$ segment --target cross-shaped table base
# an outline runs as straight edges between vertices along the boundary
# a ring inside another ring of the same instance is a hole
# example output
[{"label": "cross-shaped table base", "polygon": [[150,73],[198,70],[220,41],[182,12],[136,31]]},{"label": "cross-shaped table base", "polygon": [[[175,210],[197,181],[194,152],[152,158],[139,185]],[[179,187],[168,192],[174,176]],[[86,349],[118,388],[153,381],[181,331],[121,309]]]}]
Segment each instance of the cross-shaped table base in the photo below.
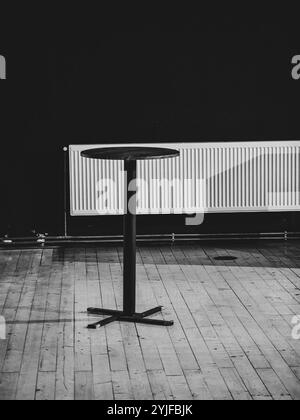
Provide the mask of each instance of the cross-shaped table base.
[{"label": "cross-shaped table base", "polygon": [[164,326],[173,326],[175,322],[162,320],[147,319],[147,317],[153,315],[162,311],[162,307],[158,307],[141,313],[136,313],[132,315],[127,315],[122,311],[104,309],[92,308],[88,308],[88,314],[93,315],[110,315],[111,317],[89,325],[88,328],[91,329],[96,329],[102,327],[111,323],[115,321],[120,321],[136,323],[153,325]]}]

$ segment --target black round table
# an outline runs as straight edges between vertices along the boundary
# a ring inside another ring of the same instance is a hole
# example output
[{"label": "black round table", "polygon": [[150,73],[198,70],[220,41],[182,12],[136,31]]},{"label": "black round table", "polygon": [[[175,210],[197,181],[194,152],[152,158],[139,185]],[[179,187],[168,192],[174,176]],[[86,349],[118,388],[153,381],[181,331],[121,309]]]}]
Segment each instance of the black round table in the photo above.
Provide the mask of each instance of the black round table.
[{"label": "black round table", "polygon": [[136,313],[136,208],[137,204],[136,197],[136,188],[132,187],[137,175],[137,160],[149,160],[173,158],[180,156],[180,152],[176,150],[160,148],[146,147],[111,147],[86,150],[81,153],[82,157],[91,159],[110,160],[123,160],[125,164],[125,187],[125,198],[127,195],[127,200],[124,218],[124,261],[123,284],[123,311],[93,308],[88,308],[88,313],[94,315],[109,315],[109,318],[88,326],[91,329],[96,329],[115,321],[120,321],[165,326],[170,326],[175,325],[173,321],[147,319],[148,316],[161,312],[162,307],[157,307],[141,313]]}]

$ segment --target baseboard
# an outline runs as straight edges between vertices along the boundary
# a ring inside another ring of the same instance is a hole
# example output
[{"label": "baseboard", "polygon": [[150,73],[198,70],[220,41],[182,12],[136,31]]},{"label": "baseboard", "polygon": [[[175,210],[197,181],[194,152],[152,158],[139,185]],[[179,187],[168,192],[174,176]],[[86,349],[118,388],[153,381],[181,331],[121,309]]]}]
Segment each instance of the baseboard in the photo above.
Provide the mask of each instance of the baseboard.
[{"label": "baseboard", "polygon": [[[277,232],[273,233],[254,233],[210,234],[174,234],[152,235],[138,235],[137,238],[138,243],[167,243],[204,242],[235,241],[244,241],[273,240],[285,241],[290,240],[296,240],[300,239],[300,232]],[[32,247],[57,246],[69,245],[69,246],[85,244],[100,244],[122,244],[123,240],[123,236],[48,236],[46,237],[37,237],[0,238],[0,248],[6,248],[26,246]]]}]

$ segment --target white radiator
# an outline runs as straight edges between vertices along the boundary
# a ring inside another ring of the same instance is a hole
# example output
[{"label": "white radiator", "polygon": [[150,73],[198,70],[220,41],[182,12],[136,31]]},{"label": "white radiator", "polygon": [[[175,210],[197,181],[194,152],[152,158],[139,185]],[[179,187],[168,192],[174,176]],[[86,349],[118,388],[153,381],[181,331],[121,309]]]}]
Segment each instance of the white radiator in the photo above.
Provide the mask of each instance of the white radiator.
[{"label": "white radiator", "polygon": [[[206,143],[176,143],[158,144],[162,147],[168,147],[180,150],[181,154],[180,158],[163,160],[138,162],[138,214],[189,214],[206,212],[256,212],[279,211],[300,211],[299,181],[300,155],[300,142],[290,142]],[[107,147],[112,145],[91,146],[83,145],[69,147],[70,171],[70,211],[73,216],[122,215],[124,211],[124,183],[123,162],[90,160],[81,158],[80,154],[82,150],[99,147]],[[128,146],[159,146],[155,144],[128,144]]]}]

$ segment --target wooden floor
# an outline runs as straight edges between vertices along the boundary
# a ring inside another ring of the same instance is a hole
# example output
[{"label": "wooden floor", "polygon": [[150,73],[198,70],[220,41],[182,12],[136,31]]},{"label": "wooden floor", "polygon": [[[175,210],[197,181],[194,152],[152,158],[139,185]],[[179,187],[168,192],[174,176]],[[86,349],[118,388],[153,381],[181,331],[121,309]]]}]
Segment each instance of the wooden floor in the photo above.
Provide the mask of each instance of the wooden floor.
[{"label": "wooden floor", "polygon": [[[148,400],[159,399],[220,399],[224,400],[237,399],[300,399],[300,342],[292,338],[292,318],[300,313],[300,243],[262,243],[257,244],[208,246],[204,245],[140,247],[138,257],[138,309],[142,311],[157,305],[164,305],[163,317],[175,320],[175,326],[170,328],[115,323],[96,331],[87,330],[86,325],[95,319],[87,317],[86,308],[90,306],[122,308],[122,248],[69,248],[29,250],[0,250],[0,312],[7,322],[7,340],[0,340],[0,399],[52,400],[113,399],[119,400],[134,399]],[[238,257],[236,261],[224,263],[213,258],[226,255]]]}]

